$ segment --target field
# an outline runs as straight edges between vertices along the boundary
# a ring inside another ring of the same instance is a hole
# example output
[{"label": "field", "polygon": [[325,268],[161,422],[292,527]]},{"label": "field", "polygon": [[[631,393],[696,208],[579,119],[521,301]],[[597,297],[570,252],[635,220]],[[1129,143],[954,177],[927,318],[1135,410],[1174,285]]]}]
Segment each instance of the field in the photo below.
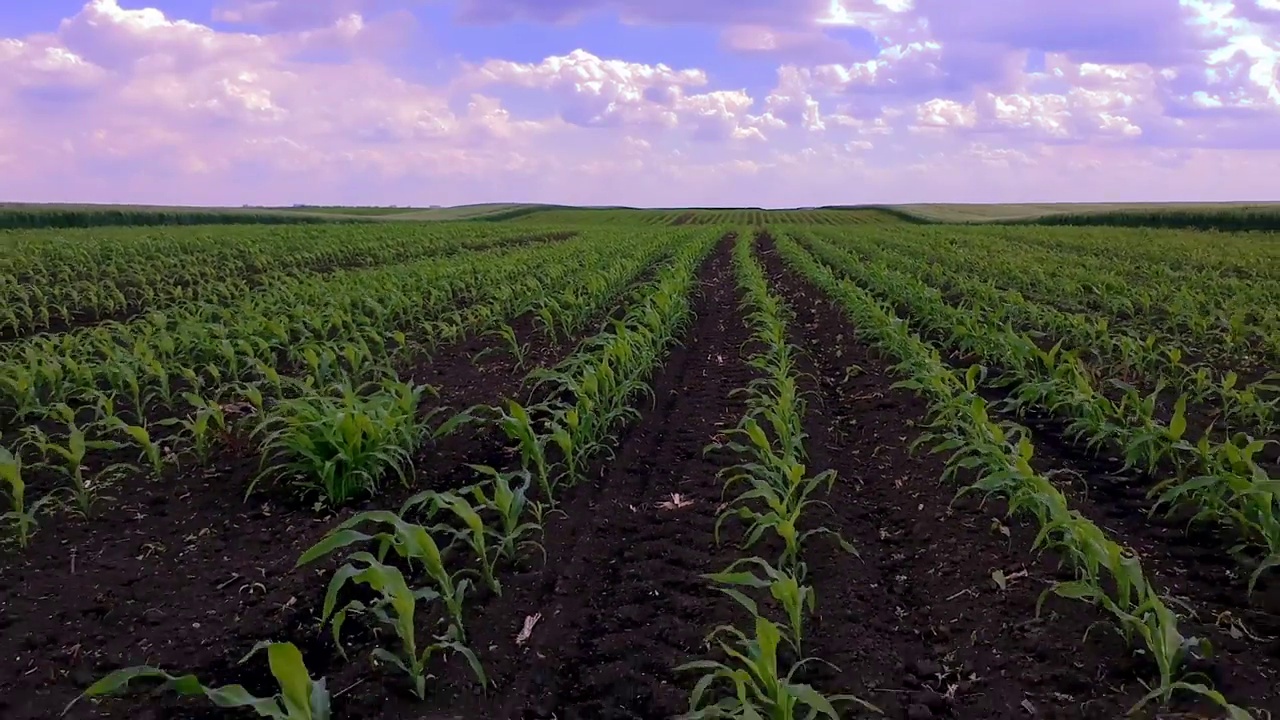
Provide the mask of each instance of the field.
[{"label": "field", "polygon": [[630,210],[496,205],[463,219],[422,222],[366,208],[364,221],[7,230],[0,242],[0,717],[149,719],[271,717],[295,720],[638,720],[688,718],[1268,718],[1280,711],[1280,234],[1261,232],[916,222],[896,208]]}]

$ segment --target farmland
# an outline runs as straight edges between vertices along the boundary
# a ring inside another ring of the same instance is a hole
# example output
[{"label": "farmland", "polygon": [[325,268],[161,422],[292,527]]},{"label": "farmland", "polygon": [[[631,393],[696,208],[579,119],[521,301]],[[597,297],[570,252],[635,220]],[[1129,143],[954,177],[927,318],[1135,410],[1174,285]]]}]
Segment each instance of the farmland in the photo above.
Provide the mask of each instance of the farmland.
[{"label": "farmland", "polygon": [[349,212],[351,222],[284,223],[278,208],[263,223],[0,230],[0,718],[140,718],[439,719],[874,718],[1267,718],[1280,708],[1280,234],[1083,225],[948,224],[892,208],[632,210],[493,205],[421,222],[431,210]]}]

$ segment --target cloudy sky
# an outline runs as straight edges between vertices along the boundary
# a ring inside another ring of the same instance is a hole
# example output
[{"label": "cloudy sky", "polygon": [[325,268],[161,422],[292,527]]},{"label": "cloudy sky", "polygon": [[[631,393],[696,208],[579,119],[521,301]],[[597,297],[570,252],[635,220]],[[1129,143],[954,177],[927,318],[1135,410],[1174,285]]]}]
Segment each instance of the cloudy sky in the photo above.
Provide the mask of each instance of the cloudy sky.
[{"label": "cloudy sky", "polygon": [[314,203],[419,205],[495,201],[563,202],[579,204],[785,206],[879,202],[1280,199],[1280,0],[90,0],[0,0],[0,200],[220,204]]}]

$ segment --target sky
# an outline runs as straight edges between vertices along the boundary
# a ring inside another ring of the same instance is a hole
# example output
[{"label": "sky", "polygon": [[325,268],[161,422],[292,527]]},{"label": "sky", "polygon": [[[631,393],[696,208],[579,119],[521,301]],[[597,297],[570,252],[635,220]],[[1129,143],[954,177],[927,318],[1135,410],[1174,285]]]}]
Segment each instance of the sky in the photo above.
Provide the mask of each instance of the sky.
[{"label": "sky", "polygon": [[0,201],[223,205],[280,204],[448,205],[479,202],[545,202],[586,205],[806,207],[835,203],[1280,200],[1280,0],[88,0],[0,0]]}]

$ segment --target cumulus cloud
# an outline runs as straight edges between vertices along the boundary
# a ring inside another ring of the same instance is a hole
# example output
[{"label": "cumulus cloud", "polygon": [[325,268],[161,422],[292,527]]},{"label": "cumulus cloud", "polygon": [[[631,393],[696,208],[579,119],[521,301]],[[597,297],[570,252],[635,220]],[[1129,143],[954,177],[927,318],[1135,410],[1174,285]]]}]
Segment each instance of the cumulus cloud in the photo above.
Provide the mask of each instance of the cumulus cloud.
[{"label": "cumulus cloud", "polygon": [[683,0],[461,0],[458,15],[461,21],[490,23],[523,20],[547,22],[564,22],[603,12],[617,13],[626,21],[636,23],[659,23],[690,22],[714,24],[758,24],[776,27],[790,27],[809,24],[831,6],[829,0],[701,0],[694,2]]},{"label": "cumulus cloud", "polygon": [[[658,44],[642,55],[610,52],[609,40],[536,59],[510,60],[502,46],[481,48],[465,63],[423,44],[406,11],[418,0],[219,0],[209,17],[182,17],[147,8],[144,0],[92,0],[40,33],[0,40],[0,195],[13,199],[240,204],[244,202],[422,203],[515,200],[586,203],[803,205],[856,202],[1123,198],[1154,191],[1185,199],[1280,194],[1272,168],[1280,159],[1277,0],[1136,0],[1121,7],[1090,0],[1069,7],[1008,0],[966,9],[941,0],[804,0],[800,1],[464,0],[457,8],[463,22],[562,21],[610,12],[630,23],[704,23],[720,38],[719,53],[696,63],[667,62]],[[382,52],[408,40],[415,46],[412,65]],[[848,37],[875,38],[854,50]]]},{"label": "cumulus cloud", "polygon": [[698,140],[764,139],[764,128],[780,125],[774,119],[749,114],[755,100],[741,90],[696,91],[709,83],[705,71],[698,69],[675,69],[664,64],[652,65],[599,57],[585,50],[579,49],[562,56],[549,57],[538,63],[519,63],[502,60],[492,60],[465,70],[458,84],[464,86],[506,85],[544,90],[555,94],[561,101],[560,116],[566,123],[586,127],[647,127],[659,130],[687,129]]}]

